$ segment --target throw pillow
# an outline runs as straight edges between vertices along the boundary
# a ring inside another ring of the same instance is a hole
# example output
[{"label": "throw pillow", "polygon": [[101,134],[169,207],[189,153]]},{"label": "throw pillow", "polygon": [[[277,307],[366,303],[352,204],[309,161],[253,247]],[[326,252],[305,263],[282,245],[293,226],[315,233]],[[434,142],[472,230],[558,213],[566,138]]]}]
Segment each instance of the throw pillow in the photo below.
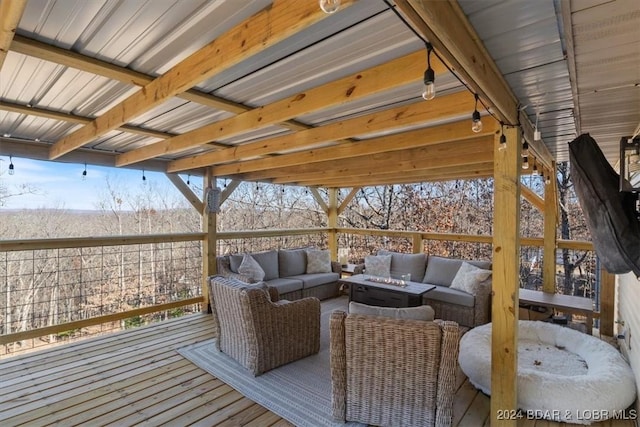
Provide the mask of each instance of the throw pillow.
[{"label": "throw pillow", "polygon": [[327,250],[307,250],[307,265],[306,272],[307,274],[320,273],[332,273],[331,264],[330,252]]},{"label": "throw pillow", "polygon": [[356,302],[349,302],[349,314],[358,314],[379,316],[396,319],[434,321],[435,312],[433,308],[427,305],[417,306],[419,307],[397,308],[372,306]]},{"label": "throw pillow", "polygon": [[264,280],[265,272],[257,261],[249,254],[245,254],[237,272],[250,278],[252,283],[257,282]]},{"label": "throw pillow", "polygon": [[492,275],[492,270],[485,270],[465,262],[463,262],[451,283],[450,288],[463,291],[473,295],[477,295],[478,286]]},{"label": "throw pillow", "polygon": [[370,255],[365,257],[365,274],[373,276],[386,277],[390,277],[390,271],[392,255],[380,255],[374,256]]}]

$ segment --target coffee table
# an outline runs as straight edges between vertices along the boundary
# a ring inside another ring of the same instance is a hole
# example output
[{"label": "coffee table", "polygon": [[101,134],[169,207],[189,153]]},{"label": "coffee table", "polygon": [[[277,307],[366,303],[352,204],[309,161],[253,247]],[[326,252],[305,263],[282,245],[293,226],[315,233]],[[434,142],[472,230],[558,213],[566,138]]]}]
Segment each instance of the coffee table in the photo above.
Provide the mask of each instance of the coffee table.
[{"label": "coffee table", "polygon": [[346,278],[341,278],[339,282],[349,285],[349,300],[375,306],[390,307],[415,307],[423,304],[422,299],[423,295],[436,288],[436,286],[417,282],[406,281],[405,286],[401,286],[394,284],[381,283],[373,280],[379,280],[384,278],[378,278],[363,274],[359,274]]}]

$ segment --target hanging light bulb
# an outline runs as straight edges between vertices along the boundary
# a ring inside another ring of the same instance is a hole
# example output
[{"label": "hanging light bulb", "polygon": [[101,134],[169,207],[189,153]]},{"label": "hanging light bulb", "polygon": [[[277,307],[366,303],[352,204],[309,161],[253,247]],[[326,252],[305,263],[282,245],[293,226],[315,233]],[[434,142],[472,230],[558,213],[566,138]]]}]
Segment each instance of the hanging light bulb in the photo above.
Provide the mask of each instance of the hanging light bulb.
[{"label": "hanging light bulb", "polygon": [[529,155],[529,146],[527,141],[525,139],[522,146],[521,156],[524,157],[528,157]]},{"label": "hanging light bulb", "polygon": [[425,100],[430,100],[434,98],[436,94],[435,81],[435,73],[431,66],[430,62],[430,58],[433,48],[431,44],[427,42],[427,68],[424,74],[424,87],[423,91],[422,96]]},{"label": "hanging light bulb", "polygon": [[539,176],[539,172],[537,166],[538,165],[534,163],[532,173],[533,176]]},{"label": "hanging light bulb", "polygon": [[146,180],[145,172],[146,171],[142,170],[142,179],[143,185],[146,185],[147,181]]},{"label": "hanging light bulb", "polygon": [[339,0],[319,0],[319,5],[323,12],[330,14],[334,13],[339,9],[341,1]]},{"label": "hanging light bulb", "polygon": [[87,166],[85,162],[83,173],[82,171],[82,180],[85,181],[86,181],[87,175]]},{"label": "hanging light bulb", "polygon": [[8,170],[8,174],[10,175],[14,175],[15,174],[15,170],[14,166],[12,162],[12,156],[8,156],[10,157],[10,162]]},{"label": "hanging light bulb", "polygon": [[529,169],[529,165],[528,158],[526,155],[524,158],[523,156],[522,169],[525,169],[523,170]]},{"label": "hanging light bulb", "polygon": [[187,179],[186,184],[189,185],[190,185],[190,175],[189,173]]},{"label": "hanging light bulb", "polygon": [[536,112],[536,120],[534,134],[534,140],[536,141],[540,141],[541,139],[541,133],[538,129],[538,122],[539,114],[540,113]]},{"label": "hanging light bulb", "polygon": [[481,119],[480,114],[477,109],[478,100],[478,96],[479,95],[475,94],[475,104],[474,111],[472,115],[472,130],[474,133],[478,133],[482,131],[483,127]]},{"label": "hanging light bulb", "polygon": [[501,151],[505,150],[507,148],[506,141],[506,137],[504,133],[504,123],[502,122],[500,122],[501,128],[501,135],[499,141],[500,144],[498,149]]}]

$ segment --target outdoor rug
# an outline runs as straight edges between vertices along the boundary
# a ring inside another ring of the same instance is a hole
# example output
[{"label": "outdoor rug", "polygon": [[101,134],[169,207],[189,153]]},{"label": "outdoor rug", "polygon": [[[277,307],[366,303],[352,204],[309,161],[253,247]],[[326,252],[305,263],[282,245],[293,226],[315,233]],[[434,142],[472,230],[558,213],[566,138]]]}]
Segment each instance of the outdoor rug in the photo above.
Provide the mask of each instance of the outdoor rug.
[{"label": "outdoor rug", "polygon": [[245,396],[299,427],[338,426],[364,426],[358,423],[343,423],[333,420],[331,414],[331,386],[329,352],[329,319],[332,311],[336,309],[347,309],[348,300],[346,296],[323,302],[321,310],[321,345],[319,353],[277,368],[255,377],[231,358],[216,350],[213,339],[184,347],[177,350],[181,355],[199,367],[228,384]]}]

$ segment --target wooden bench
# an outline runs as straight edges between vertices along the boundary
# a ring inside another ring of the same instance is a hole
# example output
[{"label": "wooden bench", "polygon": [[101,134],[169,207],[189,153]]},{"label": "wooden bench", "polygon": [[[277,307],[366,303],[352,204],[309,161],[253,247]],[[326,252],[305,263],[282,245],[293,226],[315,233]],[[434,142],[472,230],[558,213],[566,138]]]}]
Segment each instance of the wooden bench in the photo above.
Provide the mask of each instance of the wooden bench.
[{"label": "wooden bench", "polygon": [[593,318],[593,303],[591,299],[583,297],[548,293],[525,289],[519,289],[519,301],[523,303],[538,305],[552,308],[565,312],[585,315],[587,320],[586,325],[587,333],[592,336]]}]

